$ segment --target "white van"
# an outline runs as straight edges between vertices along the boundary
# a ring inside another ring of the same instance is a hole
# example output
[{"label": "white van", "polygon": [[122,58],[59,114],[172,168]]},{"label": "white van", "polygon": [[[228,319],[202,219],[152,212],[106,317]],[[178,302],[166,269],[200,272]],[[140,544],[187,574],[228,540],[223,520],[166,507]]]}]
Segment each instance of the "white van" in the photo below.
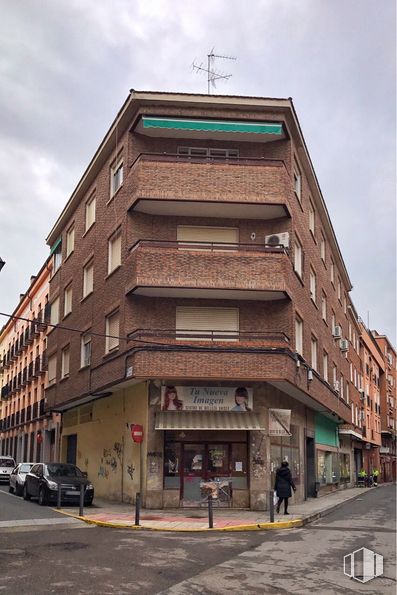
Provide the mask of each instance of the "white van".
[{"label": "white van", "polygon": [[16,465],[15,461],[12,457],[8,456],[0,456],[0,481],[9,481],[10,476],[12,471]]}]

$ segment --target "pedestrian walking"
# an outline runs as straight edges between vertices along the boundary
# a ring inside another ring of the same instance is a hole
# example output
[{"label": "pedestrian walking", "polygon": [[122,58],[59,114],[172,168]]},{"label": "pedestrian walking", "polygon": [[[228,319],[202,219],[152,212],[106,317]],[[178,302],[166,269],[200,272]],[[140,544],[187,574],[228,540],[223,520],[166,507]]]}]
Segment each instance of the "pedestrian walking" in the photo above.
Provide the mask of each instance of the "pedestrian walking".
[{"label": "pedestrian walking", "polygon": [[295,493],[296,488],[292,478],[291,472],[287,461],[283,461],[280,468],[277,469],[274,489],[278,498],[278,501],[276,507],[276,512],[279,513],[281,504],[284,500],[284,514],[288,515],[288,500],[291,496],[291,488]]},{"label": "pedestrian walking", "polygon": [[374,486],[377,486],[378,484],[378,480],[380,473],[379,469],[375,467],[372,472],[373,482]]}]

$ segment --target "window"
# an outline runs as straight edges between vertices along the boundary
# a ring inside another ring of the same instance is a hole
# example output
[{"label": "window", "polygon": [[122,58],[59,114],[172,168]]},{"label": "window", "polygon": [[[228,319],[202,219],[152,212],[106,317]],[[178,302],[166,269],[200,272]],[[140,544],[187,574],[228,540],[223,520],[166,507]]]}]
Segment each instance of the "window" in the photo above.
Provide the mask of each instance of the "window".
[{"label": "window", "polygon": [[180,340],[192,340],[192,336],[202,341],[211,341],[215,340],[222,341],[232,341],[237,340],[239,331],[239,308],[197,307],[177,307],[176,309],[176,324],[177,338]]},{"label": "window", "polygon": [[318,363],[317,361],[318,343],[316,338],[312,337],[311,342],[311,365],[314,370],[317,371]]},{"label": "window", "polygon": [[55,249],[53,253],[54,260],[53,263],[53,273],[54,273],[58,270],[62,263],[62,245],[60,242],[57,247]]},{"label": "window", "polygon": [[108,275],[119,266],[121,265],[121,230],[119,229],[112,235],[108,242]]},{"label": "window", "polygon": [[87,334],[84,334],[81,339],[81,366],[82,368],[90,365],[91,361],[91,336]]},{"label": "window", "polygon": [[185,241],[186,243],[184,249],[205,249],[212,248],[219,245],[219,251],[223,247],[228,250],[238,244],[239,240],[239,229],[237,228],[218,227],[206,226],[193,226],[177,225],[177,240],[182,246]]},{"label": "window", "polygon": [[323,291],[321,301],[321,306],[322,318],[326,323],[327,317],[327,299],[325,294]]},{"label": "window", "polygon": [[337,367],[335,363],[333,363],[333,381],[334,387],[336,386],[337,382]]},{"label": "window", "polygon": [[107,353],[115,349],[119,346],[119,312],[117,311],[106,317],[106,335],[105,349],[106,353]]},{"label": "window", "polygon": [[89,228],[94,224],[96,215],[96,197],[94,193],[89,199],[86,204],[85,215],[85,229],[87,232]]},{"label": "window", "polygon": [[83,267],[83,297],[85,297],[90,294],[93,290],[93,273],[94,269],[93,260]]},{"label": "window", "polygon": [[330,270],[330,279],[333,285],[335,282],[335,265],[333,260],[331,257]]},{"label": "window", "polygon": [[347,314],[347,300],[346,295],[344,295],[343,304],[344,314]]},{"label": "window", "polygon": [[326,241],[324,236],[322,232],[321,234],[320,245],[320,254],[321,258],[325,264],[326,258]]},{"label": "window", "polygon": [[52,355],[54,356],[49,357],[48,364],[48,385],[53,385],[56,381],[56,354]]},{"label": "window", "polygon": [[350,382],[346,381],[346,401],[349,405],[350,402],[349,391],[349,383]]},{"label": "window", "polygon": [[295,322],[295,347],[296,351],[302,355],[303,355],[303,322],[301,318],[300,317],[296,317]]},{"label": "window", "polygon": [[299,201],[301,201],[301,174],[299,169],[296,163],[294,165],[294,174],[293,172],[294,178],[294,191]]},{"label": "window", "polygon": [[114,163],[111,167],[111,185],[110,192],[111,198],[116,193],[123,183],[123,161],[122,157],[118,157]]},{"label": "window", "polygon": [[341,300],[341,281],[338,275],[337,286],[337,296],[339,300],[340,302]]},{"label": "window", "polygon": [[70,285],[65,289],[64,294],[64,316],[67,316],[72,310],[72,286]]},{"label": "window", "polygon": [[298,239],[295,239],[294,246],[294,269],[297,274],[302,278],[303,276],[303,251],[302,246]]},{"label": "window", "polygon": [[74,248],[74,244],[75,230],[73,225],[67,232],[66,237],[66,257],[67,257],[73,252]]},{"label": "window", "polygon": [[309,229],[314,236],[315,230],[315,209],[310,199],[309,202]]},{"label": "window", "polygon": [[311,267],[310,272],[310,296],[313,301],[316,302],[316,275],[313,269]]},{"label": "window", "polygon": [[177,150],[178,155],[184,155],[192,157],[202,157],[225,158],[239,158],[239,149],[219,149],[200,147],[193,147],[179,146]]},{"label": "window", "polygon": [[341,373],[340,380],[340,395],[343,400],[344,398],[344,377]]},{"label": "window", "polygon": [[51,304],[51,308],[50,323],[51,325],[55,325],[59,323],[59,298],[56,298]]},{"label": "window", "polygon": [[352,339],[352,327],[351,322],[349,322],[348,327],[348,334],[349,340],[351,343]]},{"label": "window", "polygon": [[332,309],[331,322],[332,333],[334,333],[334,331],[336,324],[336,318],[335,313]]},{"label": "window", "polygon": [[323,351],[323,376],[326,382],[327,381],[328,383],[328,353],[325,351]]},{"label": "window", "polygon": [[70,352],[70,347],[68,344],[68,346],[63,349],[62,348],[61,369],[61,378],[67,378],[69,375]]}]

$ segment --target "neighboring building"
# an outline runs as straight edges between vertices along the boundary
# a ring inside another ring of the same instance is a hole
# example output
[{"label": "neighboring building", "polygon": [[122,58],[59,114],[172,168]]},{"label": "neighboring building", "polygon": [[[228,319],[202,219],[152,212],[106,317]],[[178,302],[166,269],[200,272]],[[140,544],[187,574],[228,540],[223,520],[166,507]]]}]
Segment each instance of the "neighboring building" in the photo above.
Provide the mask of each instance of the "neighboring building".
[{"label": "neighboring building", "polygon": [[47,364],[46,352],[47,316],[49,312],[48,299],[50,271],[50,263],[48,259],[36,277],[31,277],[31,283],[26,293],[21,295],[20,302],[0,332],[0,356],[1,416],[0,454],[13,456],[17,462],[26,461],[40,462],[56,460],[59,455],[57,445],[59,441],[60,414],[45,413],[45,398],[44,394]]},{"label": "neighboring building", "polygon": [[371,332],[383,356],[385,373],[380,378],[381,410],[381,431],[382,443],[380,449],[381,477],[381,481],[396,481],[396,443],[397,421],[396,407],[397,399],[396,366],[396,352],[386,335],[381,335],[376,331]]},{"label": "neighboring building", "polygon": [[[159,508],[198,504],[201,481],[217,478],[232,482],[232,506],[264,509],[277,466],[287,458],[297,487],[296,500],[355,482],[357,455],[353,440],[363,445],[359,387],[359,329],[349,297],[351,285],[291,100],[131,91],[129,95],[48,237],[55,263],[50,283],[51,322],[68,328],[56,328],[48,335],[48,407],[63,414],[61,459],[76,462],[94,482],[97,495],[128,501],[140,490],[145,506]],[[141,447],[131,441],[131,424],[142,424],[145,436]],[[338,434],[341,423],[347,428],[345,434]]]}]

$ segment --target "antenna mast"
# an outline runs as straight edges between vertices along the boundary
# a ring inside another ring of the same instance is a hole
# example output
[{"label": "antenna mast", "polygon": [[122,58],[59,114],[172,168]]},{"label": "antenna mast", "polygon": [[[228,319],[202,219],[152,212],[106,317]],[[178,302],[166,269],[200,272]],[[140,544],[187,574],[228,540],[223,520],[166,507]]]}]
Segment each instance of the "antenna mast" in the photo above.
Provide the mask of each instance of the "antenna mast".
[{"label": "antenna mast", "polygon": [[199,66],[193,61],[192,68],[197,72],[203,72],[207,73],[207,90],[208,94],[211,94],[211,87],[216,88],[216,81],[221,79],[228,80],[233,74],[226,74],[219,72],[215,70],[215,59],[233,60],[237,60],[237,57],[230,56],[218,55],[214,53],[215,48],[213,48],[207,56],[207,68],[204,68],[202,62]]}]

